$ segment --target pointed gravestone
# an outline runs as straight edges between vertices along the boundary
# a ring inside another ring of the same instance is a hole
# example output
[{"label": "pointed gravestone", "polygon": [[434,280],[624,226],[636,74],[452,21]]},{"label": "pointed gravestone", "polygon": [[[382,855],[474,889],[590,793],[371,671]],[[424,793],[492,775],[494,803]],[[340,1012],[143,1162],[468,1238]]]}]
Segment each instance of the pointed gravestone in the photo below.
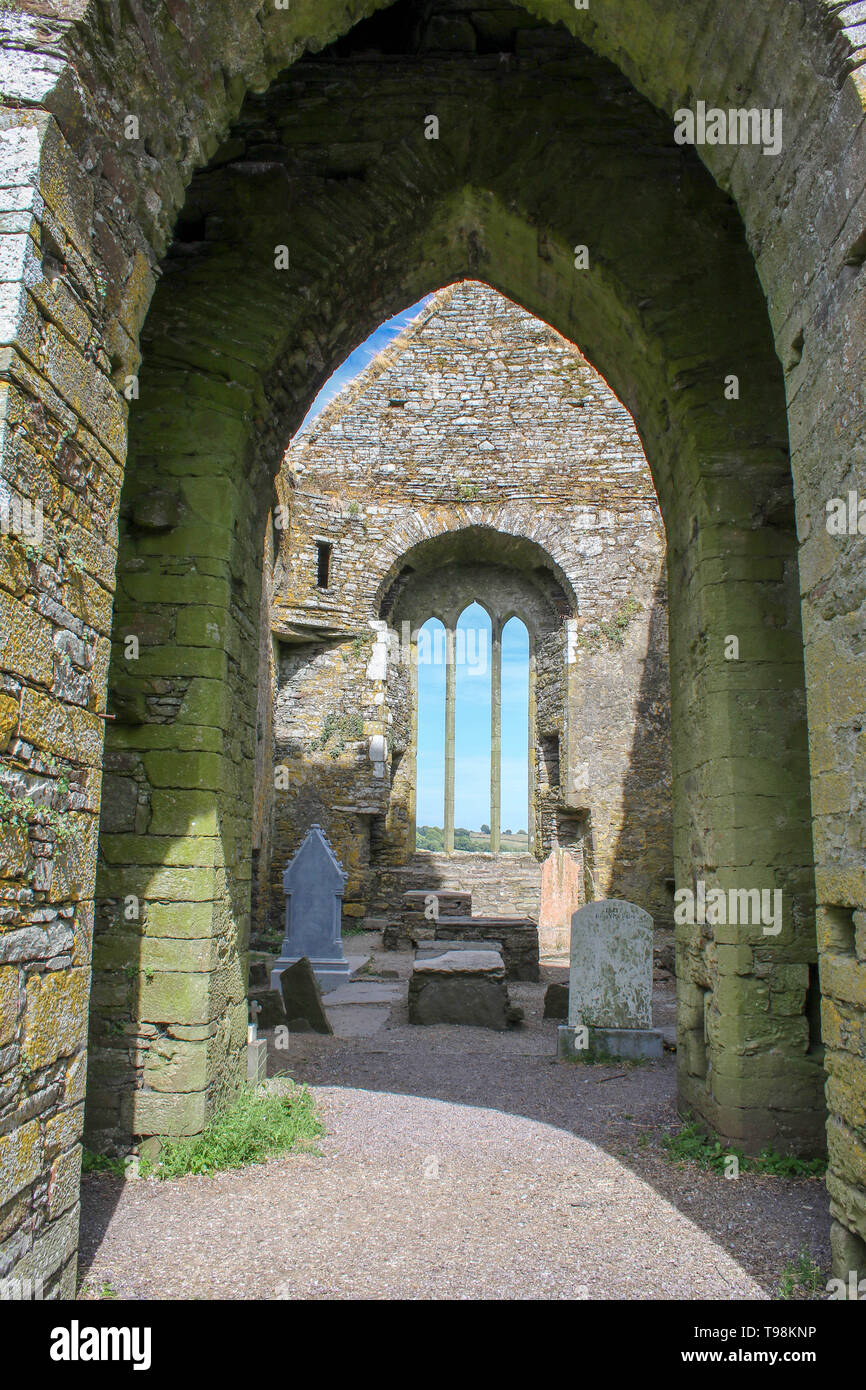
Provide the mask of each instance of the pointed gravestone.
[{"label": "pointed gravestone", "polygon": [[652,1028],[653,919],[644,909],[620,899],[588,903],[573,913],[571,932],[568,1023],[557,1031],[559,1056],[595,1055],[622,1058],[661,1058],[663,1047],[661,1032]]},{"label": "pointed gravestone", "polygon": [[320,826],[313,825],[283,874],[283,886],[286,897],[286,930],[279,959],[271,972],[271,987],[279,991],[282,971],[307,956],[323,994],[348,981],[350,969],[343,952],[341,933],[342,901],[346,878]]}]

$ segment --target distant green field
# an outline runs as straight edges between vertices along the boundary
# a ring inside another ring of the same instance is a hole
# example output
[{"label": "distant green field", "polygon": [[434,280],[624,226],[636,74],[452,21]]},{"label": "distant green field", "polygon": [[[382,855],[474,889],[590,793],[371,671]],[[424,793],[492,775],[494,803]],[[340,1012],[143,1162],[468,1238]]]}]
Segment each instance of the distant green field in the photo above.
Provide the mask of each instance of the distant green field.
[{"label": "distant green field", "polygon": [[[455,828],[455,850],[469,852],[490,852],[490,840],[489,833],[478,831],[471,831],[464,828]],[[417,826],[416,833],[416,849],[437,852],[442,852],[444,845],[444,832],[442,827]],[[514,832],[503,830],[500,837],[500,852],[528,853],[528,837],[525,830]]]}]

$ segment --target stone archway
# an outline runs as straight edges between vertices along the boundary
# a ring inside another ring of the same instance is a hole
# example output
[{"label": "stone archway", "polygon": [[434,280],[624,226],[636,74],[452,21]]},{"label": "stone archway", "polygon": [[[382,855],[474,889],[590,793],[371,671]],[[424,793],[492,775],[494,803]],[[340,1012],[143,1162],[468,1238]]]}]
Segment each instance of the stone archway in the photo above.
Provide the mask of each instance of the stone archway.
[{"label": "stone archway", "polygon": [[[551,163],[539,169],[538,151],[526,132],[522,150],[495,129],[495,108],[487,108],[488,138],[447,167],[409,141],[405,164],[392,168],[385,225],[370,225],[384,176],[365,169],[367,202],[350,169],[326,163],[306,238],[308,314],[247,280],[232,344],[243,344],[250,308],[285,310],[283,343],[261,336],[216,362],[205,344],[208,304],[220,279],[229,300],[238,296],[238,263],[251,261],[251,246],[214,254],[201,204],[213,171],[194,192],[176,250],[189,259],[186,294],[154,303],[151,343],[162,340],[140,382],[150,392],[150,423],[140,423],[133,472],[141,493],[174,476],[166,454],[183,451],[180,496],[168,488],[133,520],[153,558],[190,543],[174,521],[199,512],[215,572],[181,624],[154,643],[176,653],[147,680],[188,681],[186,689],[149,692],[169,703],[215,695],[215,749],[171,749],[175,767],[189,753],[189,784],[208,804],[196,812],[190,800],[171,822],[180,840],[226,789],[224,736],[247,694],[214,667],[210,623],[230,645],[256,623],[249,541],[263,514],[268,430],[254,437],[252,418],[276,406],[282,416],[275,440],[332,362],[391,302],[474,270],[581,341],[639,420],[669,525],[677,685],[704,731],[676,775],[690,795],[681,804],[681,864],[736,869],[756,840],[747,809],[759,797],[763,824],[783,823],[761,851],[764,870],[783,864],[804,919],[774,956],[799,993],[812,950],[795,547],[782,380],[772,348],[784,366],[801,541],[821,943],[831,1026],[831,1185],[836,1216],[862,1235],[863,1146],[849,1077],[862,1065],[844,1038],[861,993],[854,910],[862,903],[857,770],[845,751],[857,731],[860,664],[855,615],[863,596],[855,569],[858,542],[835,545],[822,525],[829,490],[843,496],[855,477],[859,397],[856,290],[861,265],[862,109],[855,48],[826,5],[776,6],[754,15],[755,48],[722,29],[703,78],[692,56],[703,17],[664,4],[636,7],[627,43],[566,5],[536,7],[549,18],[561,17],[669,113],[700,88],[723,100],[741,82],[764,106],[785,103],[794,134],[777,166],[756,151],[703,150],[717,183],[732,190],[745,226],[694,161],[669,151],[669,127],[611,69],[597,67],[611,126],[637,119],[649,143],[621,151],[622,202],[647,226],[663,228],[664,246],[631,245],[592,194],[592,161],[573,169],[574,148],[543,140]],[[9,923],[46,938],[13,945],[12,964],[30,971],[20,1029],[32,1068],[68,1060],[68,1078],[45,1112],[69,1110],[73,1137],[81,1104],[81,1051],[112,572],[112,533],[124,456],[125,406],[118,393],[137,365],[137,336],[157,259],[191,170],[213,151],[247,90],[334,35],[327,6],[316,35],[301,20],[223,10],[225,29],[187,11],[122,33],[109,12],[94,5],[77,20],[13,18],[10,48],[17,68],[18,111],[6,111],[9,185],[24,217],[11,237],[4,475],[25,495],[43,497],[51,531],[50,560],[68,621],[46,611],[38,565],[16,554],[4,601],[9,781],[75,822],[75,841],[58,855],[49,891],[75,929],[53,928],[56,941],[30,915],[26,896]],[[726,1133],[759,1135],[739,1062],[708,1103],[685,1081],[685,1095]],[[732,1059],[755,1028],[764,987],[717,962]],[[711,664],[708,645],[731,631],[773,636],[753,683]],[[754,387],[733,424],[716,390],[733,363]],[[283,196],[283,175],[251,155],[249,127],[239,161],[262,193]],[[212,903],[234,895],[219,865],[164,865],[166,873],[207,869],[207,896],[185,900]],[[239,970],[218,957],[208,973],[237,1018]],[[573,279],[570,251],[575,241],[605,248],[586,282]],[[206,520],[215,477],[222,477],[238,526]],[[105,139],[107,118],[118,131],[130,108],[140,106],[143,133],[128,146]],[[764,755],[766,781],[737,765],[744,731]],[[5,867],[15,902],[30,852],[23,842]],[[39,1163],[75,1169],[75,1145],[47,1146]],[[804,1062],[801,1120],[814,1113],[814,1062]],[[315,243],[330,229],[333,262],[316,273]],[[399,181],[423,170],[423,196],[400,199]],[[51,1272],[65,1267],[75,1206],[56,1214],[69,1235]],[[749,1060],[753,1096],[778,1088]],[[803,1014],[782,1048],[789,1079]],[[206,274],[190,254],[204,217]],[[683,1002],[697,1031],[703,986]],[[212,1056],[232,1046],[232,1027],[219,1029]],[[227,245],[251,204],[238,197]],[[46,67],[27,58],[27,45],[52,51]],[[272,255],[276,226],[260,225],[261,245]],[[117,148],[92,179],[96,147]],[[569,200],[584,190],[579,238]],[[13,1191],[28,1190],[34,1176],[25,1163]],[[328,283],[342,280],[350,292],[336,304]],[[42,1030],[61,1017],[49,1055]],[[677,212],[692,219],[689,236],[677,236]],[[159,605],[173,599],[146,599],[158,635]],[[769,769],[783,740],[785,775]],[[677,322],[672,306],[690,304],[690,323]],[[826,150],[833,176],[813,178]],[[206,654],[179,670],[176,652]],[[34,1122],[11,1113],[14,1136]],[[365,276],[388,286],[363,294]],[[189,45],[200,81],[189,84]]]},{"label": "stone archway", "polygon": [[[196,180],[147,325],[140,401],[133,418],[125,547],[115,608],[115,689],[124,701],[174,701],[177,710],[153,747],[147,729],[130,739],[117,724],[108,755],[137,759],[133,779],[153,789],[158,816],[149,837],[121,838],[103,877],[105,897],[117,899],[118,881],[143,898],[164,901],[163,880],[142,856],[172,855],[172,834],[183,834],[183,856],[215,856],[218,861],[158,868],[185,888],[167,904],[170,933],[184,900],[214,924],[203,939],[225,940],[229,957],[207,975],[194,971],[198,1028],[223,1020],[211,1044],[220,1063],[204,1072],[227,1085],[228,1036],[243,1022],[244,808],[250,804],[242,745],[254,698],[235,657],[256,630],[258,549],[274,466],[303,385],[327,366],[318,343],[341,352],[376,314],[409,299],[468,265],[581,341],[636,416],[656,483],[668,533],[679,873],[684,880],[701,864],[724,885],[784,886],[788,916],[767,966],[794,973],[804,1001],[813,943],[794,532],[782,384],[757,283],[732,207],[697,165],[671,144],[667,127],[605,63],[584,53],[569,58],[571,127],[547,84],[550,64],[562,72],[560,47],[516,72],[514,92],[496,64],[486,64],[489,92],[480,129],[445,152],[417,122],[414,58],[390,63],[359,128],[356,114],[371,71],[353,52],[301,63],[248,109],[233,138],[249,143]],[[819,1117],[820,1068],[808,1057],[804,1013],[780,1023],[763,1064],[744,1059],[766,985],[694,936],[683,944],[681,1016],[685,1035],[704,1034],[707,998],[718,995],[712,1089],[705,1048],[683,1048],[682,1096],[724,1132],[745,1142],[813,1142]],[[165,1125],[172,1109],[181,1106],[180,1127],[197,1126],[217,1093],[208,1080],[170,1097],[149,1086],[134,1101],[159,1115],[133,1127]],[[547,154],[568,176],[551,191],[531,131],[523,142],[506,114],[519,94],[551,132]],[[339,171],[330,148],[310,164],[304,110],[324,102],[338,126]],[[480,72],[450,56],[450,106],[441,103],[440,131],[455,130]],[[640,179],[646,223],[664,229],[663,241],[633,237],[614,212]],[[572,200],[579,194],[584,243],[605,248],[590,278],[574,265]],[[257,158],[272,110],[286,160]],[[602,101],[602,149],[588,151],[579,131]],[[737,402],[725,402],[724,383],[731,360],[752,385]],[[287,268],[278,268],[287,188],[295,208]],[[194,814],[210,819],[204,836],[165,829]],[[734,631],[745,646],[740,664],[724,661],[724,638]],[[771,1115],[781,1065],[787,1074],[789,1103]],[[146,634],[134,666],[124,659],[120,640]],[[510,189],[543,212],[547,231],[534,226]],[[206,692],[216,700],[204,749],[202,705]],[[423,186],[407,207],[414,163],[423,169]],[[639,122],[649,153],[635,153],[633,131]],[[191,950],[186,942],[170,947],[169,965]],[[393,133],[380,149],[370,137],[380,127]]]}]

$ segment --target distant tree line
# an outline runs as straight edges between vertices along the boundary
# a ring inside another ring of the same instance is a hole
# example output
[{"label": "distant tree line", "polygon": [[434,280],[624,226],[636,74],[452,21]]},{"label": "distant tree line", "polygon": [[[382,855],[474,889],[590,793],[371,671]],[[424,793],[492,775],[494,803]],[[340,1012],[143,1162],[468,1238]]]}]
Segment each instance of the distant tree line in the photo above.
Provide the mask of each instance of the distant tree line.
[{"label": "distant tree line", "polygon": [[[454,838],[454,850],[471,851],[480,851],[489,850],[490,826],[482,825],[479,831],[471,831],[464,827],[455,827]],[[433,852],[444,852],[444,828],[435,826],[421,825],[416,827],[416,849]],[[526,837],[526,830],[514,832],[515,837]],[[505,837],[510,837],[513,833],[509,828],[503,831]],[[506,850],[513,849],[513,846],[502,846]]]}]

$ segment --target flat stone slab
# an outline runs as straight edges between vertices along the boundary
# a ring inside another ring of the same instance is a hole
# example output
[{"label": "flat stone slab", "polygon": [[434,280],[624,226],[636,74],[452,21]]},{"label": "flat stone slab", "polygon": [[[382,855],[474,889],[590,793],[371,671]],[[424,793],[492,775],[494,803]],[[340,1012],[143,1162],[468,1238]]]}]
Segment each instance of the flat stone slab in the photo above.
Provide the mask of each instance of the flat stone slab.
[{"label": "flat stone slab", "polygon": [[522,1011],[511,1006],[505,981],[505,968],[501,954],[492,950],[457,949],[448,951],[425,960],[416,960],[408,991],[409,1023],[422,1025],[453,1024],[488,1028],[501,1031],[522,1019]]},{"label": "flat stone slab", "polygon": [[502,955],[502,947],[500,942],[491,940],[436,940],[418,946],[415,953],[415,961],[427,960],[451,951],[492,951]]},{"label": "flat stone slab", "polygon": [[474,975],[505,979],[504,963],[502,957],[496,950],[446,950],[425,960],[416,960],[413,976],[425,977],[439,975],[456,976],[461,975]]},{"label": "flat stone slab", "polygon": [[[349,979],[351,971],[350,965],[346,959],[336,959],[308,958],[322,994],[330,992]],[[286,969],[298,963],[303,957],[281,957],[277,961],[271,972],[270,980],[273,989],[279,989],[280,977]]]},{"label": "flat stone slab", "polygon": [[593,1059],[601,1061],[607,1058],[622,1060],[659,1060],[663,1057],[664,1041],[661,1030],[648,1029],[578,1028],[562,1024],[557,1031],[557,1057],[561,1059]]},{"label": "flat stone slab", "polygon": [[539,979],[539,945],[537,924],[531,918],[505,918],[488,916],[484,917],[453,917],[436,924],[435,938],[453,940],[459,939],[479,943],[485,940],[495,940],[501,943],[501,949],[508,979],[534,982]]},{"label": "flat stone slab", "polygon": [[326,1006],[329,1011],[336,1006],[384,1005],[394,1003],[405,991],[405,987],[402,983],[392,984],[356,980],[328,993],[326,1000]]},{"label": "flat stone slab", "polygon": [[391,1008],[372,1005],[357,1006],[353,1005],[338,1005],[333,1007],[328,1005],[328,1016],[336,1038],[364,1037],[373,1035],[379,1031],[389,1022]]},{"label": "flat stone slab", "polygon": [[428,890],[410,890],[403,894],[403,902],[406,909],[411,912],[424,912],[428,905],[430,897],[437,900],[439,917],[471,914],[472,893],[455,890],[430,889]]}]

